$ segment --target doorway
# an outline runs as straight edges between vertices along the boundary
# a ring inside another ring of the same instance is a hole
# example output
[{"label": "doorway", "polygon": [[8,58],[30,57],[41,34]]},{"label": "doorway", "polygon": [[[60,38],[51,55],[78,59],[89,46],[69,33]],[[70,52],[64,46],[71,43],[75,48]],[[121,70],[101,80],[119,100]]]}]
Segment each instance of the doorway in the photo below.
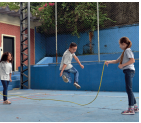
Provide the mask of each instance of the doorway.
[{"label": "doorway", "polygon": [[[14,49],[15,49],[14,42],[14,37],[4,36],[3,37],[3,54],[4,52],[8,52],[12,53],[13,57],[14,58],[15,58],[15,54]],[[12,71],[14,71],[15,65],[15,59],[12,64]]]}]

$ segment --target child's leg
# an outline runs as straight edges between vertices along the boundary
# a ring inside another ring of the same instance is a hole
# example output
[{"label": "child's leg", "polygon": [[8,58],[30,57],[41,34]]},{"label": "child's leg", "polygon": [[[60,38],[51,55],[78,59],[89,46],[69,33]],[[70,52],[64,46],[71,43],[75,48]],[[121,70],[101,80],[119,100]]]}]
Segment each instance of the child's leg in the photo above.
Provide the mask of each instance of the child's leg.
[{"label": "child's leg", "polygon": [[131,70],[128,70],[128,69],[124,71],[125,75],[126,91],[128,96],[128,99],[130,108],[134,108],[134,104],[136,104],[136,100],[133,93],[132,88],[132,80],[134,76],[135,72]]},{"label": "child's leg", "polygon": [[67,71],[69,70],[64,70],[63,72],[63,76],[64,76],[68,79],[68,83],[71,83],[72,79],[71,80],[70,72]]},{"label": "child's leg", "polygon": [[74,74],[74,82],[78,83],[79,72],[73,67],[70,69],[69,68],[69,72]]},{"label": "child's leg", "polygon": [[136,103],[133,92],[132,91],[132,79],[134,75],[134,71],[127,69],[123,71],[125,75],[125,78],[126,90],[128,97],[129,106],[128,110],[122,112],[121,114],[127,115],[131,114],[135,114],[134,105],[135,101]]},{"label": "child's leg", "polygon": [[4,97],[3,95],[3,101],[6,101],[7,99],[7,93],[8,85],[7,81],[3,80],[1,80],[3,87],[3,93]]},{"label": "child's leg", "polygon": [[9,82],[11,81],[7,81],[7,87],[8,89]]},{"label": "child's leg", "polygon": [[81,87],[78,83],[78,79],[79,73],[73,66],[70,70],[69,68],[69,72],[74,74],[74,86],[78,89],[82,88]]}]

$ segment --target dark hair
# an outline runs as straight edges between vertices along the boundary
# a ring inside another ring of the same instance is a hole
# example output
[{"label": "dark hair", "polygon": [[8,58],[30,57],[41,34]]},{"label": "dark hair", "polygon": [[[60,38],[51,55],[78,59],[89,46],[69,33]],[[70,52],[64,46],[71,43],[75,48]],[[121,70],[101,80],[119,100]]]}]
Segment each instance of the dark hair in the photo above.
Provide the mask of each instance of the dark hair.
[{"label": "dark hair", "polygon": [[1,63],[2,61],[6,62],[9,54],[11,54],[12,59],[8,62],[12,63],[13,61],[13,57],[11,53],[10,52],[7,52],[3,53],[3,54],[0,61]]},{"label": "dark hair", "polygon": [[77,45],[77,44],[73,42],[70,44],[70,48],[78,46]]},{"label": "dark hair", "polygon": [[122,37],[120,40],[121,45],[122,43],[126,43],[127,45],[126,49],[131,47],[132,46],[132,42],[130,41],[128,37]]},{"label": "dark hair", "polygon": [[126,49],[131,47],[132,46],[132,42],[130,41],[128,37],[123,37],[119,40],[120,44],[125,43],[127,44],[127,46],[123,52],[122,53],[120,61],[120,64],[122,64],[123,56],[124,58],[124,53]]}]

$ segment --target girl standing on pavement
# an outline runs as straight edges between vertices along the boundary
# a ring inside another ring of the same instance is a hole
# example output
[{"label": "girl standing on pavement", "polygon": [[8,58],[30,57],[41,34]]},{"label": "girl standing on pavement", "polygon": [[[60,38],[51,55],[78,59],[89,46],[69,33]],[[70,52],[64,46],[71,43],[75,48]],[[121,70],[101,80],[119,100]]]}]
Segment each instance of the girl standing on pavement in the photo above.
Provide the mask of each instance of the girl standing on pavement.
[{"label": "girl standing on pavement", "polygon": [[0,62],[0,79],[2,83],[3,87],[3,104],[11,104],[11,102],[7,100],[7,93],[9,82],[12,82],[11,78],[12,70],[12,66],[13,58],[11,53],[7,52],[5,52],[2,56]]},{"label": "girl standing on pavement", "polygon": [[131,49],[129,48],[132,46],[132,42],[128,39],[130,38],[124,37],[122,37],[119,41],[119,43],[120,47],[123,51],[120,57],[116,60],[106,61],[105,63],[108,67],[108,64],[114,63],[112,64],[120,63],[118,67],[123,70],[124,75],[125,73],[125,78],[126,90],[128,97],[128,101],[129,105],[128,110],[122,112],[122,114],[135,114],[135,112],[139,112],[138,106],[137,105],[136,100],[133,93],[132,88],[132,80],[134,76],[135,72],[134,64],[135,60],[134,59],[134,55]]}]

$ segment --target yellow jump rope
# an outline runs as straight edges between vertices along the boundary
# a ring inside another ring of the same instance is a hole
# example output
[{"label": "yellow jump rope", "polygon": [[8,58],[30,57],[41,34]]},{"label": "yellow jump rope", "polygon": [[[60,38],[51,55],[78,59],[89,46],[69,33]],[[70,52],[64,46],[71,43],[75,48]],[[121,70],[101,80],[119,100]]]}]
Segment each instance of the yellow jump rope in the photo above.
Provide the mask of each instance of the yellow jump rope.
[{"label": "yellow jump rope", "polygon": [[[82,106],[88,105],[95,101],[95,100],[97,97],[99,93],[101,86],[103,75],[104,70],[105,66],[105,61],[103,67],[102,71],[100,83],[98,91],[96,97],[90,102],[86,104],[81,104],[70,101],[61,100],[51,99],[38,99],[30,98],[18,95],[8,95],[7,97],[13,96],[17,96],[23,98],[34,100],[49,100],[56,101],[67,102],[75,104]],[[1,95],[5,96],[7,95],[4,95],[0,92]]]}]

